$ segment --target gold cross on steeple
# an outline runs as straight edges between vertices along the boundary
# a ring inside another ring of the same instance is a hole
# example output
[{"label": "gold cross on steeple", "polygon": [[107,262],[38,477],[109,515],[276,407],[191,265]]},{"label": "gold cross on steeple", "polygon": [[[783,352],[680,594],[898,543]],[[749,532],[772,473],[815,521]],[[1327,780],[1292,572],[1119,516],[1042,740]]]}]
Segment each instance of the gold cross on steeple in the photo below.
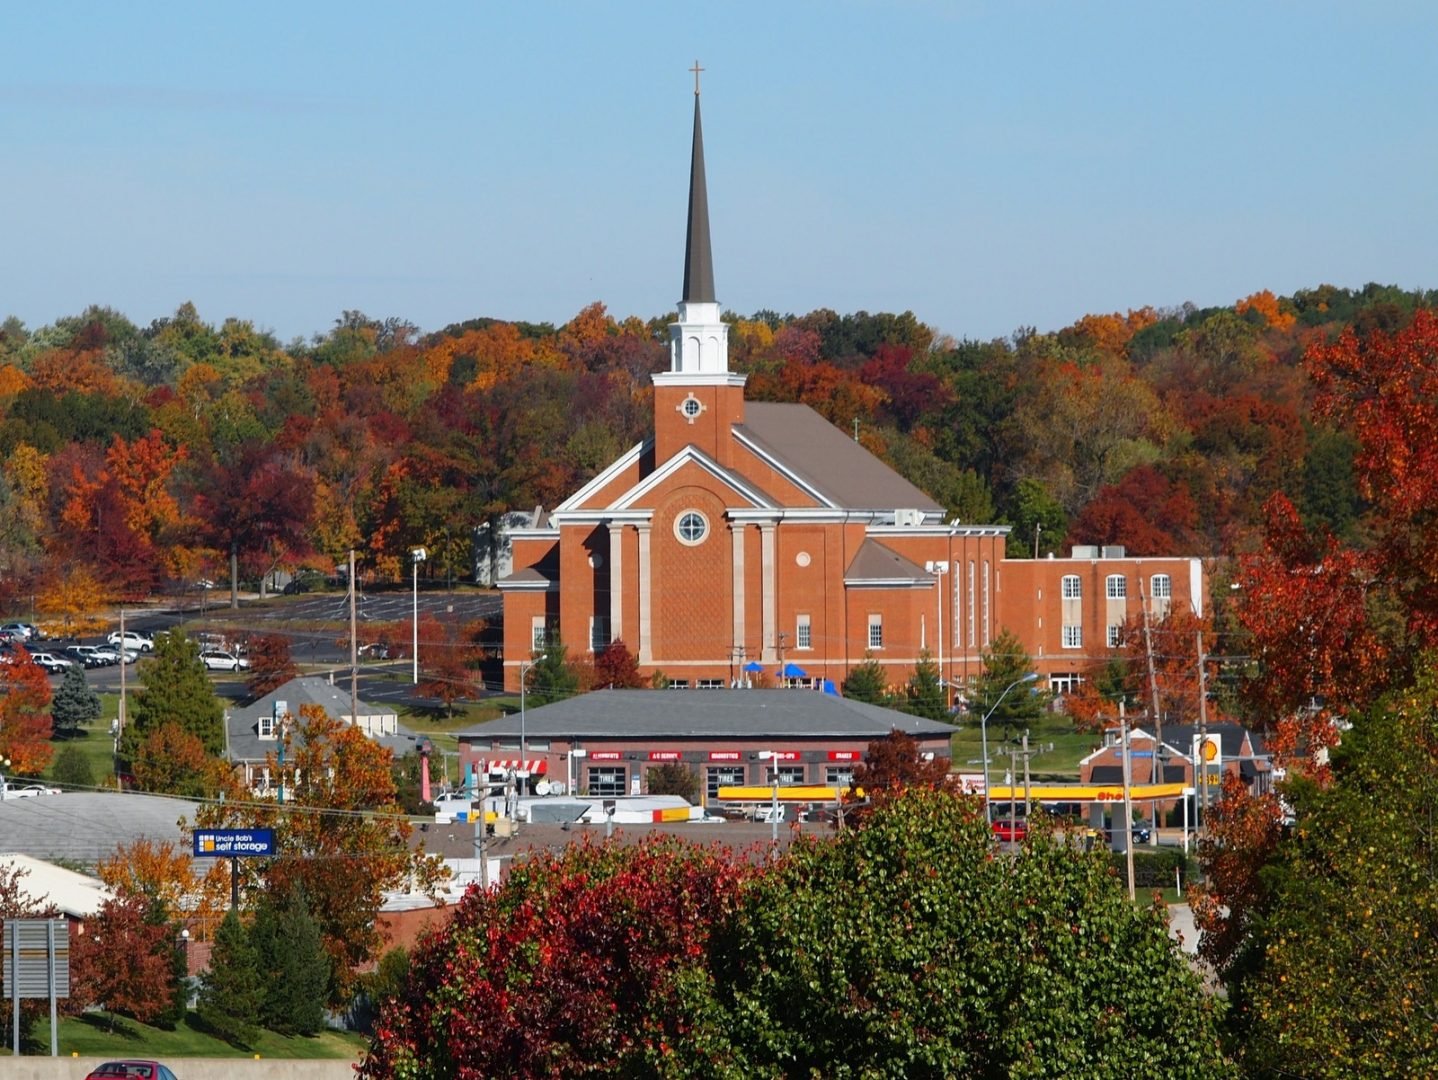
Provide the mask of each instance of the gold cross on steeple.
[{"label": "gold cross on steeple", "polygon": [[695,95],[699,97],[700,91],[700,74],[704,69],[700,67],[697,58],[694,67],[689,70],[695,74]]}]

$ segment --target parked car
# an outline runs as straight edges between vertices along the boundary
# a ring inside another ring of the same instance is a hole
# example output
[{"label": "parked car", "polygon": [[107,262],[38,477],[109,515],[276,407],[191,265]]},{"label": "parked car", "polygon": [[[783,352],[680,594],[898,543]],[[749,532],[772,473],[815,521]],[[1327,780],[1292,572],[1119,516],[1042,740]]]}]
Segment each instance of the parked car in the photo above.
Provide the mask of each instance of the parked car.
[{"label": "parked car", "polygon": [[125,631],[123,637],[119,631],[114,631],[106,639],[107,643],[113,646],[123,646],[127,651],[150,652],[154,647],[154,640],[147,635],[134,631]]},{"label": "parked car", "polygon": [[200,653],[200,658],[206,669],[212,671],[240,671],[249,669],[250,662],[229,652],[218,650],[207,650]]},{"label": "parked car", "polygon": [[35,652],[30,654],[33,661],[50,674],[62,674],[73,665],[74,661],[60,657],[47,652]]},{"label": "parked car", "polygon": [[12,622],[0,626],[0,631],[8,635],[14,640],[22,642],[28,641],[38,635],[38,631],[30,624],[18,622]]},{"label": "parked car", "polygon": [[4,777],[0,777],[0,799],[6,800],[54,795],[61,793],[59,788],[50,787],[37,782],[27,782],[15,783],[8,781]]},{"label": "parked car", "polygon": [[1016,843],[1025,839],[1027,835],[1027,825],[1026,820],[1019,818],[1002,817],[992,821],[992,829],[995,835],[1001,842]]},{"label": "parked car", "polygon": [[121,1060],[102,1063],[88,1073],[85,1080],[177,1080],[175,1073],[159,1062],[147,1060]]},{"label": "parked car", "polygon": [[89,668],[108,666],[117,663],[118,659],[117,654],[93,645],[72,645],[65,649],[67,657],[80,663]]},{"label": "parked car", "polygon": [[[1131,834],[1135,843],[1149,843],[1152,834],[1148,826],[1140,822],[1134,822],[1131,828]],[[1104,833],[1105,842],[1111,844],[1113,839],[1113,830],[1110,826]]]},{"label": "parked car", "polygon": [[378,660],[386,660],[390,658],[390,648],[385,642],[372,642],[358,648],[357,652],[360,657]]}]

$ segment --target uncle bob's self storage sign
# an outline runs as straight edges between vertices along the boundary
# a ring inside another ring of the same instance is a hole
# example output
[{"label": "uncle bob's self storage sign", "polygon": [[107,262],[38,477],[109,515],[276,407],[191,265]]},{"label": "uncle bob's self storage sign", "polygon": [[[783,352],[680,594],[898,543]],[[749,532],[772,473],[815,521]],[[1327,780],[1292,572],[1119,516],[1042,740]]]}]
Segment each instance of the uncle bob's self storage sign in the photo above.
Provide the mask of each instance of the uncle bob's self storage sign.
[{"label": "uncle bob's self storage sign", "polygon": [[212,829],[208,830],[195,830],[193,834],[193,853],[195,857],[251,857],[274,855],[274,833],[272,829]]}]

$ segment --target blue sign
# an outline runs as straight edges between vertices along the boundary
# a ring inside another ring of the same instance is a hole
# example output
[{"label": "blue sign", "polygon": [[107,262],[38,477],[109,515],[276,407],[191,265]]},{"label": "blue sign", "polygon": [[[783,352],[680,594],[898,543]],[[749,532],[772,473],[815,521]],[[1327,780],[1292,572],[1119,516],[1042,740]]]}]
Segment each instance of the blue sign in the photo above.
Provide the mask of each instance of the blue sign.
[{"label": "blue sign", "polygon": [[213,829],[209,830],[195,830],[193,834],[193,853],[195,857],[245,857],[275,855],[274,833],[272,829]]}]

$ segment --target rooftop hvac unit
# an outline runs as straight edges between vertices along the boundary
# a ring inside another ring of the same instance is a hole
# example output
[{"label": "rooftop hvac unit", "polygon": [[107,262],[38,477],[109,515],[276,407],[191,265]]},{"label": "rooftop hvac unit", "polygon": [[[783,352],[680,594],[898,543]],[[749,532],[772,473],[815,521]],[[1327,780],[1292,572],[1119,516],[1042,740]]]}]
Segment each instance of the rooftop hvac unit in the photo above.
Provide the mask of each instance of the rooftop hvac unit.
[{"label": "rooftop hvac unit", "polygon": [[1122,545],[1107,545],[1102,547],[1101,552],[1101,557],[1105,559],[1122,559],[1126,557],[1126,548]]}]

